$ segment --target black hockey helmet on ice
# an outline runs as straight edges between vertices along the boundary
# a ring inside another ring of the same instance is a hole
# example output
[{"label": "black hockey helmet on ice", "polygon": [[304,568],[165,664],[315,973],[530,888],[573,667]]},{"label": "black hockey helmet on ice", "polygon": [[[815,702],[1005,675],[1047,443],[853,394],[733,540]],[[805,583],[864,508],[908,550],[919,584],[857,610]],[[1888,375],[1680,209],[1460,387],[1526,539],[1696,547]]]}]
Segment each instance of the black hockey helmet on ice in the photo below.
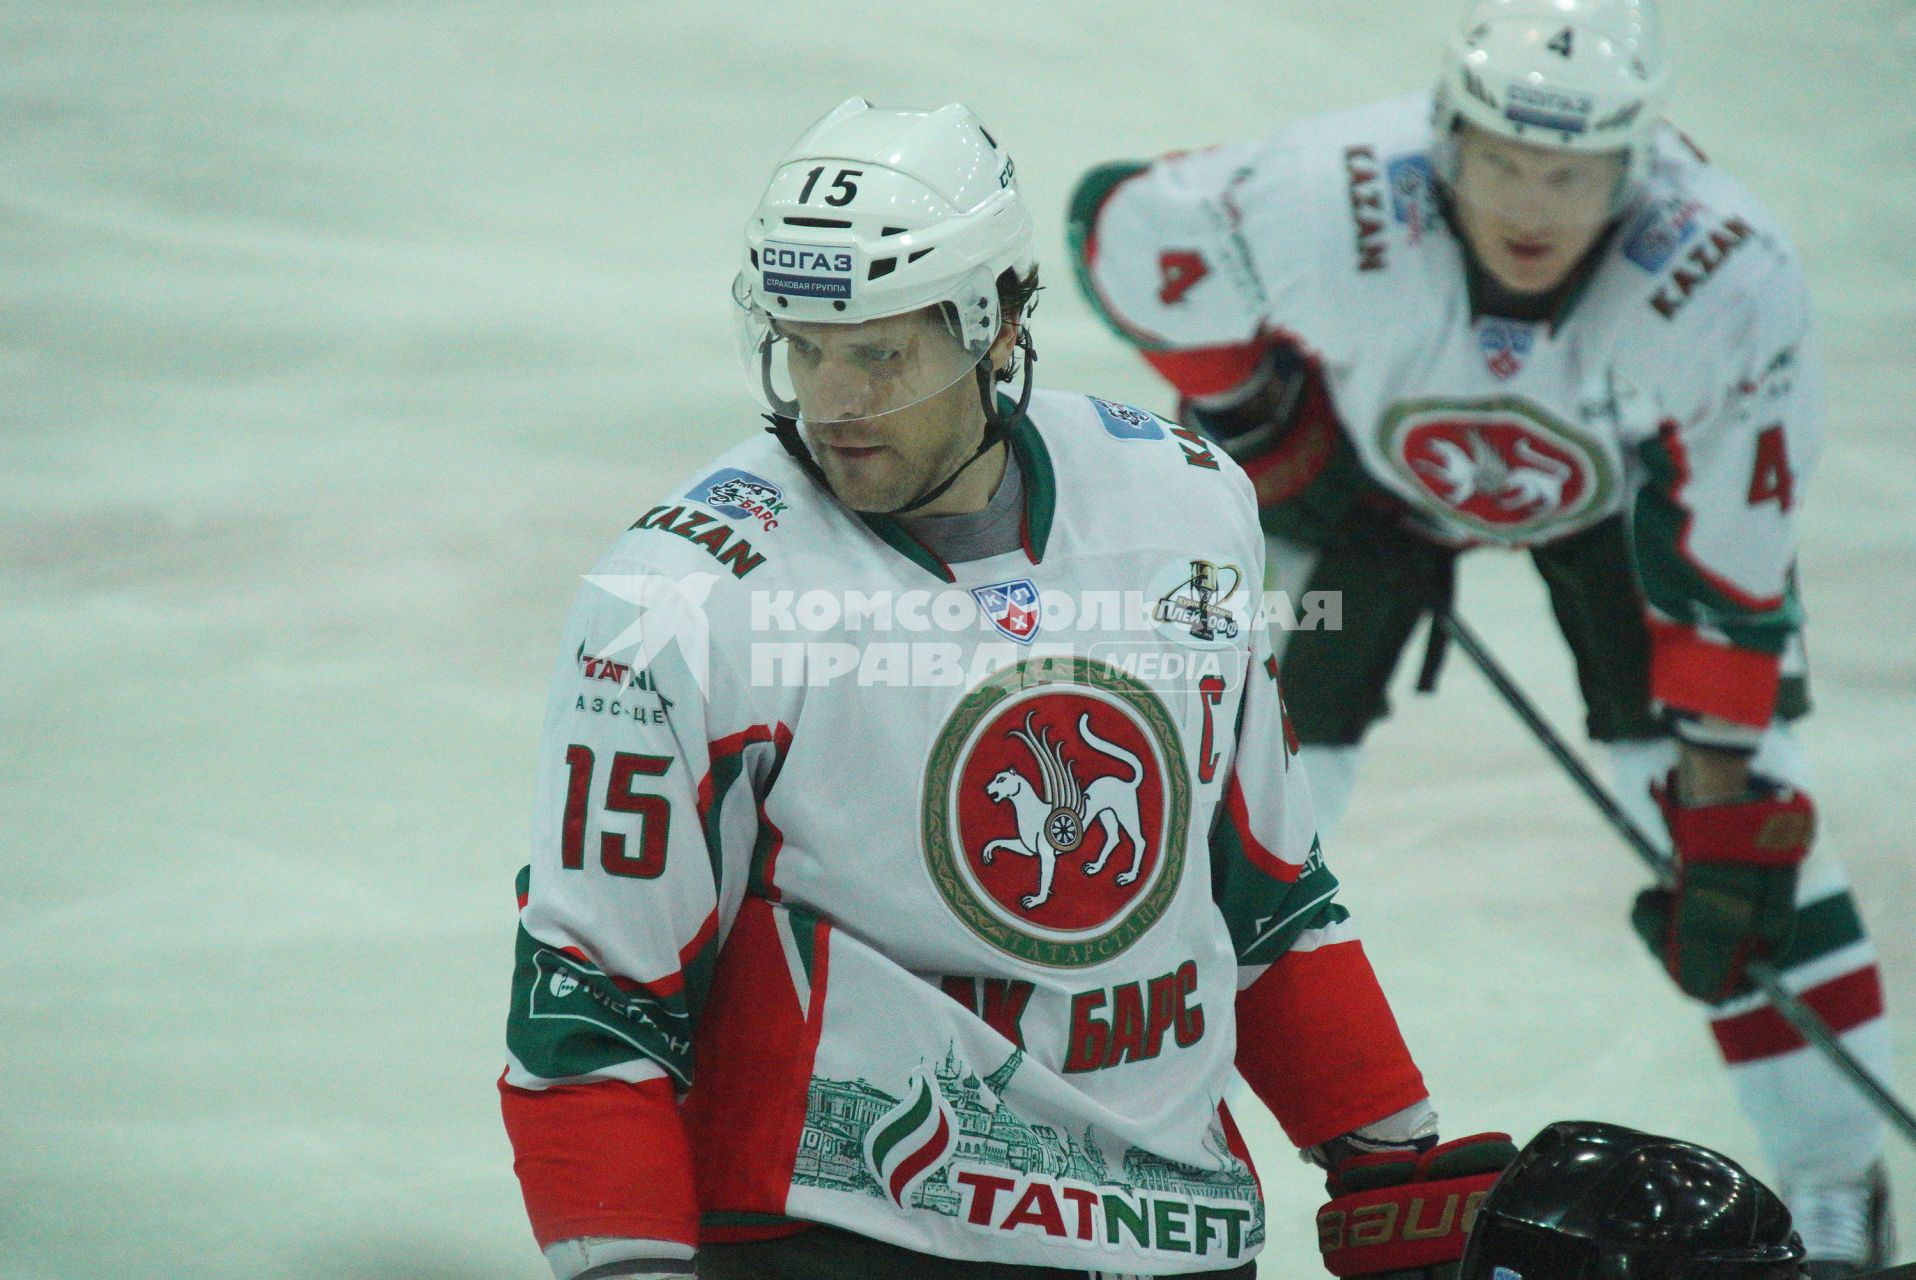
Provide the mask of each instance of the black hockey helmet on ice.
[{"label": "black hockey helmet on ice", "polygon": [[1801,1275],[1804,1249],[1781,1199],[1734,1161],[1698,1145],[1601,1122],[1567,1121],[1546,1126],[1519,1154],[1480,1205],[1459,1270],[1459,1280],[1792,1280]]}]

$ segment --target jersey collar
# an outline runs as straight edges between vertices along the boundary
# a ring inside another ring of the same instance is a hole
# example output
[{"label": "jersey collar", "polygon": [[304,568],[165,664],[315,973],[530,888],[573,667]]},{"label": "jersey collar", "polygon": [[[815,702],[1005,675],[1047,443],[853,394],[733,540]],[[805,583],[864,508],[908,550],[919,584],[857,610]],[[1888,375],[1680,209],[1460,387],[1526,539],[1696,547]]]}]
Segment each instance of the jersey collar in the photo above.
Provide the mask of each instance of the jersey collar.
[{"label": "jersey collar", "polygon": [[[1056,501],[1055,473],[1046,444],[1028,416],[1021,413],[1007,430],[1008,441],[1023,476],[1024,496],[1020,541],[1030,563],[1041,564],[1052,528]],[[904,557],[944,582],[956,582],[953,568],[891,516],[860,512],[854,514],[880,539]],[[1000,395],[999,404],[1007,414],[1016,406]]]}]

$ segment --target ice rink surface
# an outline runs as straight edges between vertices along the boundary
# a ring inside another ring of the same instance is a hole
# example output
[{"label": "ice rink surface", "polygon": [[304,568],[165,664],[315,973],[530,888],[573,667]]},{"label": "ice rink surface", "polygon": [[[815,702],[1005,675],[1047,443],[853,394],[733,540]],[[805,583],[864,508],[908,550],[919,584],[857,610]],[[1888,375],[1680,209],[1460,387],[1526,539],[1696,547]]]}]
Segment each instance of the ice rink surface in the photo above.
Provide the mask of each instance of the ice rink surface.
[{"label": "ice rink surface", "polygon": [[[688,468],[759,426],[734,368],[726,298],[741,225],[776,156],[807,122],[853,91],[887,105],[972,104],[1016,155],[1052,285],[1035,322],[1042,382],[1166,408],[1162,387],[1098,326],[1068,280],[1060,226],[1067,187],[1091,163],[1216,141],[1429,83],[1451,3],[897,4],[84,3],[0,4],[0,1051],[0,1275],[10,1280],[536,1280],[547,1273],[527,1230],[494,1097],[539,711],[564,606],[600,549]],[[1818,712],[1806,728],[1824,811],[1882,951],[1907,1096],[1916,1094],[1916,802],[1916,10],[1903,1],[1671,0],[1675,119],[1792,228],[1816,289],[1832,388],[1827,451],[1804,517],[1802,556]],[[1638,869],[1462,662],[1433,698],[1399,697],[1331,856],[1453,1135],[1586,1115],[1679,1132],[1761,1164],[1698,1015],[1669,989],[1624,924]],[[1577,723],[1565,661],[1526,559],[1484,552],[1467,559],[1461,604],[1563,725]],[[1319,1276],[1308,1222],[1321,1188],[1267,1121],[1254,1127],[1273,1210],[1264,1277]],[[1916,1158],[1891,1143],[1905,1234],[1916,1233]]]}]

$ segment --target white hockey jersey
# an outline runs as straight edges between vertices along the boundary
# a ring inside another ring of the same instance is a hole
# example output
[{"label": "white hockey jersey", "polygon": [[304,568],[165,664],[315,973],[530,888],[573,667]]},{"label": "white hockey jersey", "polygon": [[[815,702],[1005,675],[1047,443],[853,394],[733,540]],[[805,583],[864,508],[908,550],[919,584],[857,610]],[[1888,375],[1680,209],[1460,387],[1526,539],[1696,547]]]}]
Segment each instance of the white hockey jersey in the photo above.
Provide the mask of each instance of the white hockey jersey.
[{"label": "white hockey jersey", "polygon": [[[1299,1025],[1248,1028],[1262,1055],[1316,1060],[1310,1070],[1266,1070],[1265,1093],[1300,1146],[1321,1141],[1418,1101],[1425,1092],[1375,988],[1317,847],[1302,774],[1291,769],[1261,602],[1263,545],[1248,479],[1196,434],[1104,400],[1039,392],[1011,436],[1026,488],[1022,551],[946,566],[889,519],[850,514],[764,435],[735,449],[639,518],[589,576],[570,617],[548,704],[509,1032],[508,1118],[540,1241],[587,1235],[688,1237],[658,1206],[673,1170],[545,1174],[647,1096],[678,1095],[705,1240],[815,1221],[946,1257],[1158,1274],[1224,1269],[1256,1254],[1264,1233],[1260,1191],[1222,1100],[1240,1045],[1234,1012],[1243,989],[1282,991],[1268,1006],[1302,1011]],[[665,1150],[676,1128],[653,1117],[621,1143]]]},{"label": "white hockey jersey", "polygon": [[[1472,314],[1462,248],[1442,212],[1430,158],[1430,95],[1417,94],[1297,123],[1263,139],[1092,171],[1072,200],[1080,282],[1103,316],[1191,398],[1222,394],[1250,373],[1268,345],[1289,342],[1316,362],[1344,433],[1369,476],[1400,500],[1426,536],[1453,544],[1537,545],[1631,509],[1639,575],[1652,608],[1656,694],[1670,704],[1751,724],[1767,723],[1779,656],[1800,620],[1790,588],[1796,503],[1820,448],[1820,381],[1804,280],[1791,247],[1753,198],[1663,126],[1643,200],[1611,235],[1586,286],[1554,324]],[[1280,500],[1287,477],[1256,474],[1265,502]]]}]

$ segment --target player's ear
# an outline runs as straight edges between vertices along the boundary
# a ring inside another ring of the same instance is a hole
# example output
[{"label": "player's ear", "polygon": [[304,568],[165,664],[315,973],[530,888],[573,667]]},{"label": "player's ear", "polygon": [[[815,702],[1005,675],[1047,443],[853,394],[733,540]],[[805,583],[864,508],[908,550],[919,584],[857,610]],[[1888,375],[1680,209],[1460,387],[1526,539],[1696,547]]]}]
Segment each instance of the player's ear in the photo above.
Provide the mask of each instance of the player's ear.
[{"label": "player's ear", "polygon": [[1021,326],[1017,321],[1008,319],[1002,323],[998,334],[988,351],[991,368],[1001,379],[1009,376]]}]

